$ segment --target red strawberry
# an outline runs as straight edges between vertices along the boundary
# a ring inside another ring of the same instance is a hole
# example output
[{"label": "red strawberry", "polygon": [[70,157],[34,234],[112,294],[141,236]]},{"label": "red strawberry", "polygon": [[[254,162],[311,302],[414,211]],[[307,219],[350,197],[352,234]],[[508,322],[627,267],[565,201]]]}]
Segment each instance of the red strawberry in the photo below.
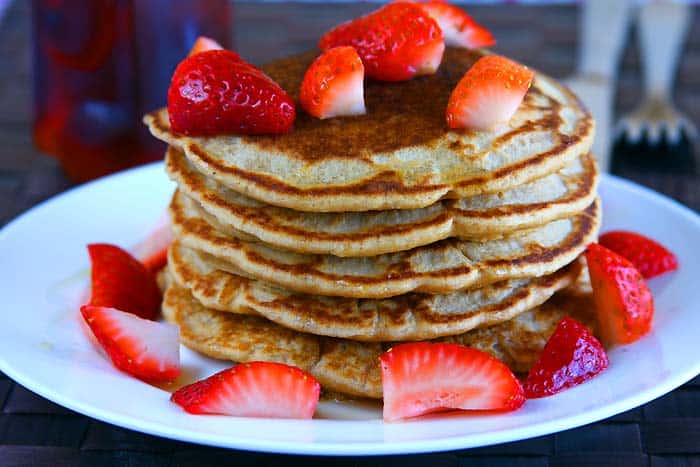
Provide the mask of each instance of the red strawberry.
[{"label": "red strawberry", "polygon": [[300,103],[309,114],[322,119],[340,116],[349,116],[362,114],[366,112],[365,108],[363,87],[364,75],[364,67],[360,58],[354,48],[347,46],[343,46],[329,49],[314,61],[305,74],[300,91]]},{"label": "red strawberry", "polygon": [[624,231],[611,231],[601,236],[599,240],[600,244],[629,260],[640,272],[644,278],[651,278],[669,271],[678,270],[678,262],[675,255],[659,243],[647,237],[636,233]]},{"label": "red strawberry", "polygon": [[602,340],[609,344],[624,344],[636,341],[650,330],[654,313],[654,304],[652,294],[640,273],[633,264],[623,257],[593,242],[586,250],[586,258],[589,270],[598,319],[601,329]]},{"label": "red strawberry", "polygon": [[501,56],[492,55],[480,58],[465,74],[452,93],[447,106],[446,115],[447,123],[450,128],[468,128],[486,131],[508,122],[521,104],[534,76],[534,72],[521,65]]},{"label": "red strawberry", "polygon": [[156,383],[174,381],[179,375],[179,332],[177,326],[143,319],[132,314],[108,307],[86,305],[81,308],[82,316],[103,348],[117,368],[147,382]]},{"label": "red strawberry", "polygon": [[320,393],[320,384],[310,375],[297,367],[271,362],[253,362],[238,365],[222,371],[202,380],[181,388],[171,395],[171,401],[181,406],[185,411],[195,414],[218,414],[248,417],[291,418],[311,418],[316,410]]},{"label": "red strawberry", "polygon": [[350,46],[354,47],[364,63],[367,76],[375,79],[387,81],[402,81],[410,79],[415,76],[431,74],[435,72],[440,64],[445,47],[442,32],[436,21],[431,18],[419,5],[405,2],[389,4],[367,15],[339,25],[321,38],[318,46],[324,51],[337,46]]},{"label": "red strawberry", "polygon": [[206,51],[211,50],[223,50],[223,47],[216,41],[208,37],[203,36],[199,36],[196,40],[191,49],[188,55],[189,56]]},{"label": "red strawberry", "polygon": [[152,273],[156,273],[166,266],[167,262],[167,257],[168,247],[163,248],[163,249],[156,251],[151,255],[142,260],[142,262],[147,269]]},{"label": "red strawberry", "polygon": [[133,251],[135,257],[139,259],[150,272],[156,273],[166,265],[167,261],[167,250],[173,240],[172,232],[171,231],[167,214],[165,214],[158,221],[154,230],[149,234],[147,238],[134,247]]},{"label": "red strawberry", "polygon": [[91,297],[88,305],[116,308],[146,319],[153,319],[158,315],[161,301],[161,295],[153,274],[147,270],[145,266],[127,252],[116,246],[107,244],[90,244],[88,250],[91,260]]},{"label": "red strawberry", "polygon": [[432,18],[436,20],[443,32],[444,38],[446,45],[471,49],[494,46],[496,42],[490,31],[477,23],[474,19],[463,10],[444,1],[435,0],[425,2],[421,5],[424,9]]},{"label": "red strawberry", "polygon": [[236,53],[226,50],[208,50],[191,56],[180,62],[173,75],[168,92],[168,107],[170,122],[174,131],[190,135],[211,135],[224,133],[245,134],[281,134],[289,131],[295,119],[295,110],[294,103],[288,94],[276,83],[257,68],[245,62]]},{"label": "red strawberry", "polygon": [[609,364],[608,357],[599,341],[591,334],[585,326],[571,318],[564,318],[559,324],[553,334],[547,342],[541,355],[538,360],[530,371],[524,384],[526,398],[536,398],[548,396],[585,382],[607,368]]},{"label": "red strawberry", "polygon": [[524,403],[525,399],[521,384],[505,364],[485,353],[478,350],[454,344],[420,342],[399,345],[389,350],[380,357],[382,376],[384,403],[383,416],[387,422],[434,412],[454,409],[477,410],[495,410],[504,411],[517,409]]}]

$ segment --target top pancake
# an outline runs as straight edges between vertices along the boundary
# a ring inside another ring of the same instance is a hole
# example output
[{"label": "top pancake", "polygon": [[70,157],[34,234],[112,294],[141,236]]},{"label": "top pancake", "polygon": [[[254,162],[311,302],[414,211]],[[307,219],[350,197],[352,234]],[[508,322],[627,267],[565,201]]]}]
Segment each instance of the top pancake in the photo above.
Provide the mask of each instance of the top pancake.
[{"label": "top pancake", "polygon": [[[336,212],[419,208],[428,206],[443,198],[461,198],[478,194],[502,191],[557,171],[588,151],[594,132],[594,121],[572,93],[554,80],[538,73],[523,102],[507,126],[494,131],[449,130],[445,123],[445,109],[450,94],[463,75],[480,56],[480,52],[448,48],[437,74],[399,83],[366,81],[365,97],[368,114],[363,116],[318,120],[299,110],[293,131],[275,136],[242,136],[191,137],[171,131],[165,108],[143,117],[155,136],[184,151],[197,170],[237,192],[269,204],[310,212]],[[305,71],[318,52],[310,52],[273,62],[262,68],[296,99]]]}]

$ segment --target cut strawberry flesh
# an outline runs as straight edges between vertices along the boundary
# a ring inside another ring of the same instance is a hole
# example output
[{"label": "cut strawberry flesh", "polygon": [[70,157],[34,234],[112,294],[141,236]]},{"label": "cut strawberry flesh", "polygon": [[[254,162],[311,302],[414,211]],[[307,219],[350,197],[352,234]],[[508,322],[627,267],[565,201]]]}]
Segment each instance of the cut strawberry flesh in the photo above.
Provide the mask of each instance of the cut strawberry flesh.
[{"label": "cut strawberry flesh", "polygon": [[437,21],[443,32],[445,44],[451,46],[466,48],[471,49],[494,46],[496,41],[489,30],[479,24],[461,8],[442,1],[428,1],[421,4],[422,6],[429,15]]},{"label": "cut strawberry flesh", "polygon": [[652,294],[640,273],[630,261],[598,244],[593,243],[587,248],[586,256],[597,314],[603,340],[606,344],[627,344],[635,341],[649,332],[651,328],[654,314],[654,303]]},{"label": "cut strawberry flesh", "polygon": [[203,36],[199,36],[196,40],[191,49],[188,55],[189,56],[206,51],[211,50],[223,50],[223,47],[216,41],[208,37]]},{"label": "cut strawberry flesh", "polygon": [[320,384],[310,375],[297,367],[271,362],[252,362],[234,366],[200,381],[184,387],[173,393],[171,400],[188,412],[196,414],[216,414],[246,417],[282,418],[311,418],[316,410],[320,393]]},{"label": "cut strawberry flesh", "polygon": [[600,343],[589,331],[585,326],[571,318],[565,318],[560,322],[555,331],[546,344],[542,354],[529,373],[524,385],[526,396],[530,398],[536,398],[548,396],[582,383],[594,377],[608,367],[609,361],[604,349]]},{"label": "cut strawberry flesh", "polygon": [[480,58],[466,73],[452,93],[448,102],[446,117],[448,126],[453,129],[466,128],[483,131],[488,131],[508,123],[522,102],[535,74],[531,70],[504,57],[493,55]]},{"label": "cut strawberry flesh", "polygon": [[100,344],[117,368],[147,382],[158,383],[174,381],[179,375],[179,332],[176,326],[143,319],[131,314],[113,308],[87,305],[81,308],[81,314]]},{"label": "cut strawberry flesh", "polygon": [[478,350],[454,344],[420,342],[400,345],[391,349],[380,357],[382,375],[384,406],[383,414],[386,421],[391,421],[423,415],[434,412],[459,409],[463,410],[498,411],[514,410],[520,407],[525,401],[522,387],[511,371],[500,361]]},{"label": "cut strawberry flesh", "polygon": [[300,91],[300,101],[305,110],[310,114],[322,119],[340,116],[349,116],[365,114],[364,92],[363,88],[364,78],[364,67],[356,51],[352,47],[342,46],[327,50],[313,62],[305,74]]}]

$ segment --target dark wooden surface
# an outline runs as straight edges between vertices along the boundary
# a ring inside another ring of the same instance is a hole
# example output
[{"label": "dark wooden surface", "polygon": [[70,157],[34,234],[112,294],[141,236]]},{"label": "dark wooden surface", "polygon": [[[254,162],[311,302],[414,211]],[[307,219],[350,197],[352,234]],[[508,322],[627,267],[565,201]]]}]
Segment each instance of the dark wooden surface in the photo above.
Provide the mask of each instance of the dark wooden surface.
[{"label": "dark wooden surface", "polygon": [[[315,458],[269,455],[215,449],[153,437],[101,423],[58,406],[26,390],[0,373],[0,467],[35,465],[57,467],[100,465],[130,466],[277,465],[293,462],[321,465],[544,466],[700,466],[700,379],[696,379],[681,388],[645,406],[592,425],[536,439],[480,449],[432,455],[380,458]],[[0,25],[0,226],[44,199],[72,187],[52,158],[36,152],[30,138],[31,67],[28,1],[16,0]],[[497,50],[561,78],[572,72],[576,61],[577,10],[575,6],[530,7],[509,5],[498,7],[475,7],[470,10],[480,21],[492,27],[499,42]],[[372,7],[364,4],[336,5],[275,4],[263,6],[238,2],[235,13],[237,50],[247,59],[259,62],[312,47],[322,31],[331,25]],[[700,210],[700,179],[694,172],[666,173],[636,169],[622,164],[618,173],[669,195],[696,210]],[[681,63],[676,99],[680,107],[700,126],[700,20],[695,20]],[[640,100],[639,59],[633,40],[624,57],[617,97],[617,112],[625,112]],[[3,310],[4,320],[11,319],[12,310]]]}]

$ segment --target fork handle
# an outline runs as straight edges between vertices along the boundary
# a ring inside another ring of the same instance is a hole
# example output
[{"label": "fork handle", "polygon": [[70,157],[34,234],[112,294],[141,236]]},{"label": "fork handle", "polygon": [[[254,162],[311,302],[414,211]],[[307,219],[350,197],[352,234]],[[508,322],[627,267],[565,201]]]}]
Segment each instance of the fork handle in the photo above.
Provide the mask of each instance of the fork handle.
[{"label": "fork handle", "polygon": [[648,98],[670,99],[672,95],[672,87],[682,47],[690,22],[692,10],[689,4],[669,1],[662,2],[650,2],[642,7],[639,14],[639,38],[642,55],[643,69],[645,84],[645,91]]},{"label": "fork handle", "polygon": [[620,56],[624,45],[624,39],[627,32],[632,2],[631,0],[588,0],[583,3],[580,19],[581,32],[579,54],[579,74],[607,78],[615,80]]}]

